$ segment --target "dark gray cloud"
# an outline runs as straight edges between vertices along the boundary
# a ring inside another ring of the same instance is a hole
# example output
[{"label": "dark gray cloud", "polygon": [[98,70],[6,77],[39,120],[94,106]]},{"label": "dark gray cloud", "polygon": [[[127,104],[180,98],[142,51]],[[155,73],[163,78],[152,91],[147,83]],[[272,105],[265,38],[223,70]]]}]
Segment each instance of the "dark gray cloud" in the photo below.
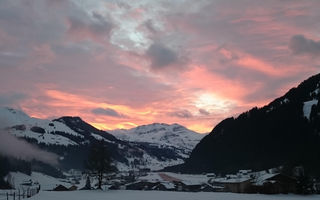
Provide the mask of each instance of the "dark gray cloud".
[{"label": "dark gray cloud", "polygon": [[152,68],[156,69],[160,69],[172,64],[176,63],[178,60],[178,55],[171,49],[159,43],[154,43],[156,44],[152,44],[148,49],[146,53],[147,55],[151,60]]},{"label": "dark gray cloud", "polygon": [[0,154],[7,156],[25,160],[27,161],[36,160],[44,162],[53,165],[57,165],[58,163],[58,157],[56,154],[49,152],[44,151],[30,144],[23,140],[19,139],[16,137],[7,132],[6,129],[5,124],[6,124],[5,120],[1,119],[0,120]]},{"label": "dark gray cloud", "polygon": [[177,111],[169,113],[169,117],[170,116],[181,118],[192,118],[193,116],[191,112],[187,110],[181,110]]},{"label": "dark gray cloud", "polygon": [[[69,24],[69,33],[72,34],[80,35],[86,37],[93,37],[97,36],[101,37],[108,36],[113,27],[112,23],[108,22],[104,17],[99,14],[94,12],[91,18],[89,16],[85,17],[81,16],[71,16],[68,18]],[[87,34],[92,34],[91,36]]]},{"label": "dark gray cloud", "polygon": [[96,108],[92,110],[92,113],[100,115],[104,115],[109,116],[121,118],[125,117],[126,116],[122,114],[117,112],[116,110],[109,108]]},{"label": "dark gray cloud", "polygon": [[291,49],[293,53],[297,55],[301,54],[305,54],[314,55],[312,56],[320,55],[320,41],[315,41],[311,39],[306,38],[304,35],[296,35],[292,37],[289,44],[289,48]]},{"label": "dark gray cloud", "polygon": [[199,113],[202,115],[207,115],[205,116],[210,115],[210,111],[209,113],[207,110],[203,109],[199,109]]}]

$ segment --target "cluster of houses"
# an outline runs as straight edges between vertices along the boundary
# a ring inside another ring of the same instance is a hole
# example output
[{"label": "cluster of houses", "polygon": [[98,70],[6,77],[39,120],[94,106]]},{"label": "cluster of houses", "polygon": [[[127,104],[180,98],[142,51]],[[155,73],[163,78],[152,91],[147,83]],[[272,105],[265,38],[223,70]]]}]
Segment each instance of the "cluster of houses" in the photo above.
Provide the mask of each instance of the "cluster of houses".
[{"label": "cluster of houses", "polygon": [[[292,193],[299,193],[298,179],[271,170],[258,172],[253,172],[250,170],[240,170],[237,174],[227,175],[221,177],[214,174],[196,175],[191,175],[160,172],[136,172],[118,173],[110,174],[106,179],[105,188],[112,190],[147,190],[170,191],[195,192],[222,192],[245,193],[261,193],[265,194]],[[78,190],[75,186],[68,188],[60,185],[53,189],[56,191],[63,191]],[[313,185],[313,191],[320,191],[320,183]],[[80,173],[75,175],[80,176]]]},{"label": "cluster of houses", "polygon": [[[245,193],[255,193],[272,194],[285,193],[283,194],[292,193],[298,193],[298,181],[296,178],[285,175],[281,173],[276,173],[267,171],[255,172],[251,172],[251,170],[240,170],[236,175],[227,175],[223,177],[218,177],[213,174],[207,174],[205,179],[203,176],[196,181],[183,178],[183,175],[176,174],[181,179],[173,178],[170,180],[150,179],[141,177],[132,182],[124,182],[121,184],[114,184],[108,189],[135,190],[150,190],[173,191],[196,192],[222,192]],[[314,191],[320,191],[320,184],[314,184],[313,187]]]},{"label": "cluster of houses", "polygon": [[234,175],[228,175],[222,178],[215,178],[209,179],[209,183],[214,186],[222,186],[224,192],[245,193],[262,193],[267,194],[288,193],[297,193],[297,179],[293,178],[294,177],[287,176],[281,173],[269,173],[264,171],[262,172],[251,173],[251,171],[247,170],[240,170],[238,174]]}]

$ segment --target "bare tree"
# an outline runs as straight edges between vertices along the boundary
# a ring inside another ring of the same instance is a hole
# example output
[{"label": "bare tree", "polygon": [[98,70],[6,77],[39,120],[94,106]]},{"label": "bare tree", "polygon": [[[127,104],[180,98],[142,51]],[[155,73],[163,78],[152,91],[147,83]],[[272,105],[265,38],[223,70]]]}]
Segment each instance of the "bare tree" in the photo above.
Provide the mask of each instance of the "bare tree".
[{"label": "bare tree", "polygon": [[97,143],[91,145],[88,157],[88,159],[86,163],[86,167],[88,175],[91,176],[96,177],[98,180],[98,189],[102,189],[102,183],[105,172],[106,173],[113,171],[113,166],[112,168],[110,156],[106,148],[105,144],[102,140]]}]

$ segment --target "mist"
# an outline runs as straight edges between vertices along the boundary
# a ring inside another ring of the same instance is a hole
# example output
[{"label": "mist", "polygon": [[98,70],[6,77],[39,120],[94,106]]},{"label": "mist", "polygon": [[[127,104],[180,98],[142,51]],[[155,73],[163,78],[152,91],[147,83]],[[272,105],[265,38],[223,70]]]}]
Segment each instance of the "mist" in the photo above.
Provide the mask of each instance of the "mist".
[{"label": "mist", "polygon": [[0,121],[0,154],[4,156],[13,157],[19,159],[21,159],[27,161],[36,160],[52,165],[57,165],[58,163],[58,155],[42,150],[37,147],[30,144],[23,140],[18,138],[13,135],[12,135],[5,130],[5,122]]}]

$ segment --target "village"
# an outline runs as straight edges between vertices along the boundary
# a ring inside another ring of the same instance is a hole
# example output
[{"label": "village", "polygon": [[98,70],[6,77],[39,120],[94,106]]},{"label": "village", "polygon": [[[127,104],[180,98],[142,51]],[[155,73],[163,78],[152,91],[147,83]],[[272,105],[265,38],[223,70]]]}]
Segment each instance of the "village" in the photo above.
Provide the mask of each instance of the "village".
[{"label": "village", "polygon": [[[108,174],[105,178],[102,190],[146,190],[189,192],[221,192],[244,193],[276,194],[301,193],[300,189],[299,181],[297,178],[291,177],[279,172],[275,169],[265,170],[266,171],[253,172],[250,170],[241,170],[237,173],[223,176],[218,176],[213,173],[201,174],[202,175],[183,174],[168,172],[154,172],[140,171],[136,172],[132,171],[128,172],[123,172]],[[61,184],[57,185],[51,190],[56,191],[81,190],[95,188],[95,180],[88,177],[86,179],[86,185],[84,182],[84,178],[80,172],[74,172],[69,175],[68,180],[70,180],[68,186]],[[314,180],[310,188],[307,188],[309,194],[320,192],[320,183]],[[90,183],[90,188],[88,188],[88,178]]]}]

